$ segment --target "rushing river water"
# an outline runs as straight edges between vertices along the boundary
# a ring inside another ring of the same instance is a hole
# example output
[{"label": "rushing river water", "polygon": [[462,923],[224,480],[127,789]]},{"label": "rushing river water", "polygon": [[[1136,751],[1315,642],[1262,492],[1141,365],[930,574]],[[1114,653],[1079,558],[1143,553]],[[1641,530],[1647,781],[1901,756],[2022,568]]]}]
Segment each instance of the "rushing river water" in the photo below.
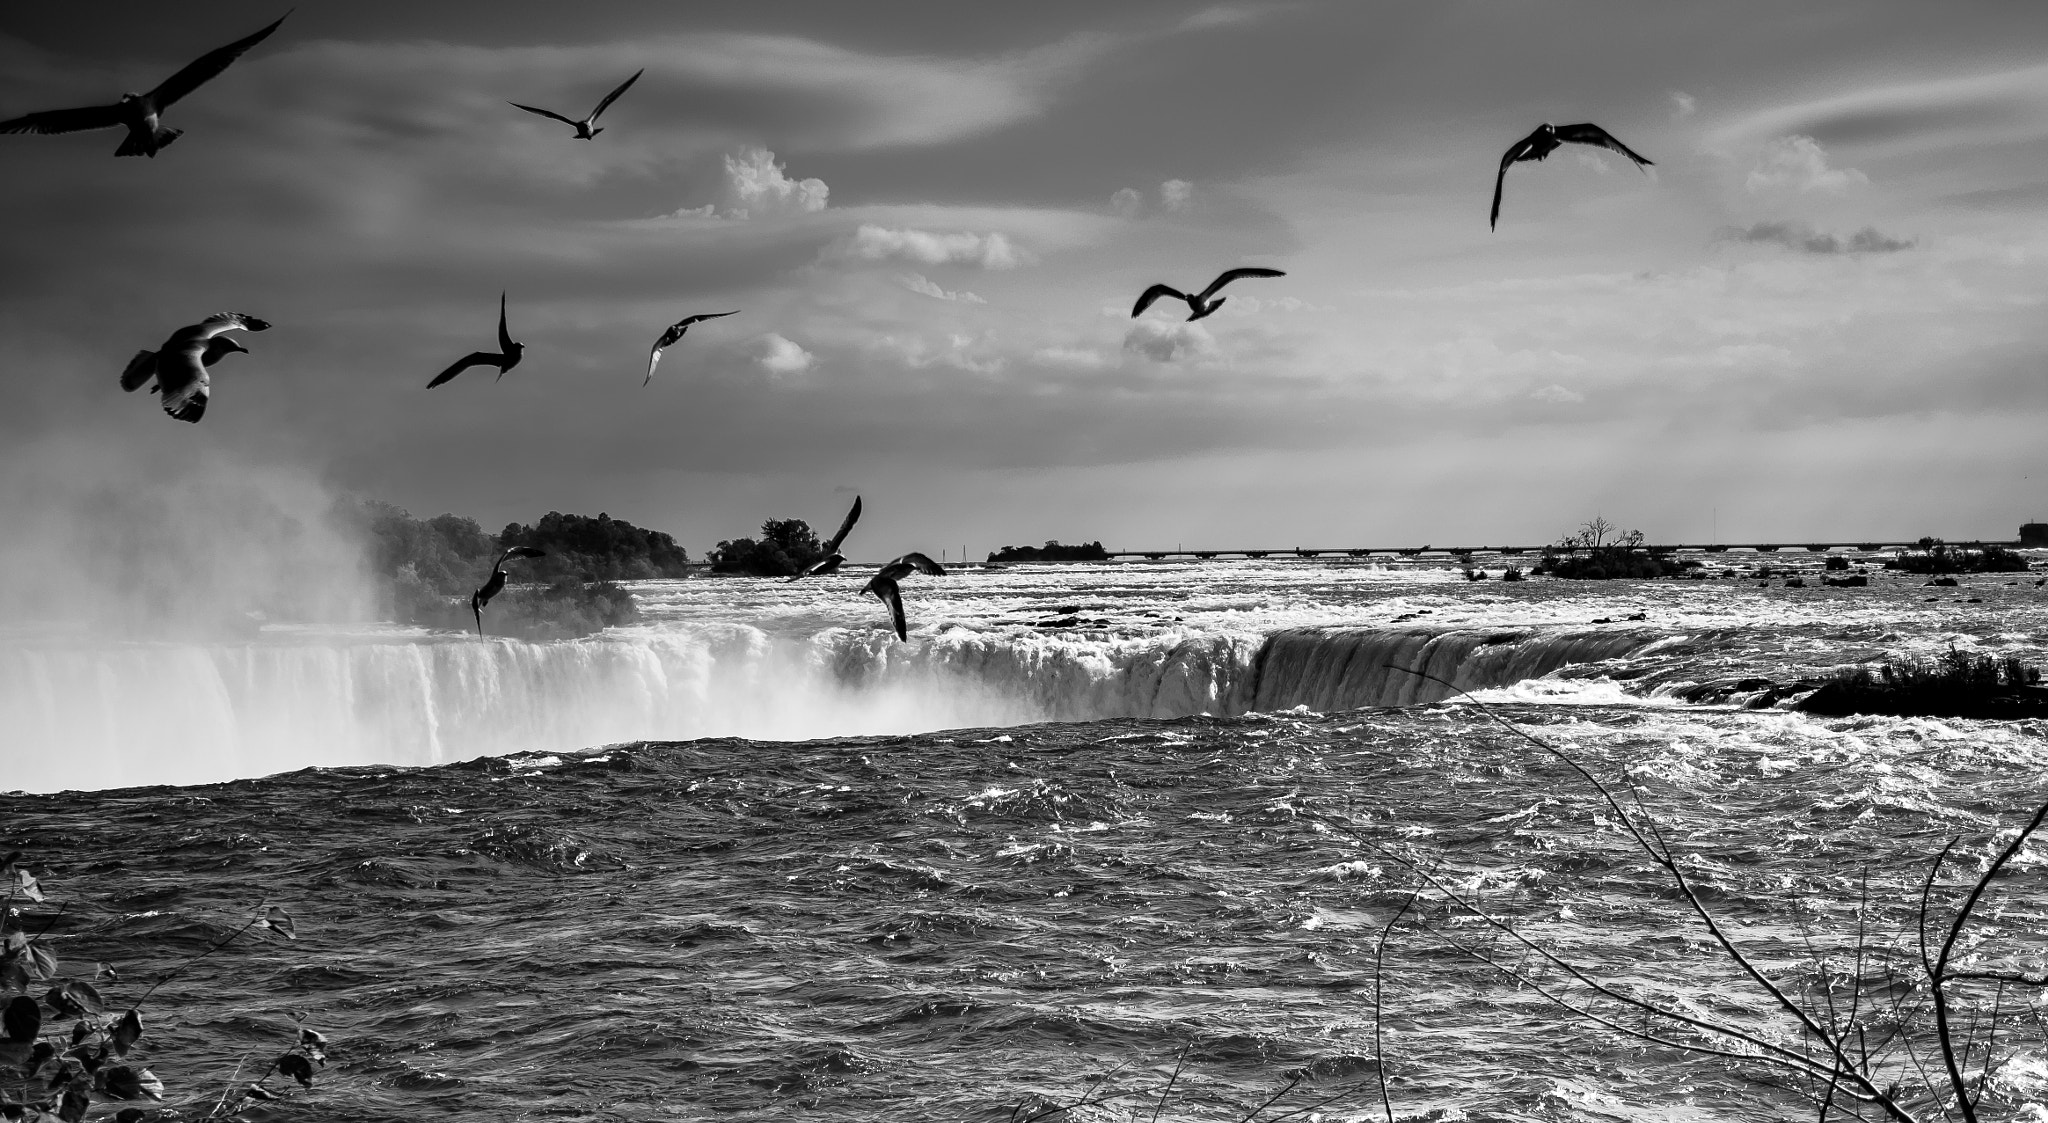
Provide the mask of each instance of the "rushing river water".
[{"label": "rushing river water", "polygon": [[[30,917],[69,965],[110,964],[116,1001],[272,902],[298,917],[298,942],[241,938],[152,997],[146,1059],[188,1116],[217,1096],[240,1058],[287,1042],[296,1018],[330,1035],[331,1066],[277,1119],[997,1119],[1098,1095],[1068,1119],[1238,1119],[1294,1082],[1262,1120],[1316,1104],[1327,1119],[1381,1118],[1379,1071],[1398,1117],[1488,1120],[1767,1120],[1814,1117],[1813,1105],[1742,1060],[1691,1058],[1590,1025],[1453,949],[1484,942],[1471,918],[1428,894],[1392,928],[1376,1007],[1375,944],[1417,883],[1405,856],[1606,979],[1766,1031],[1771,1015],[1572,770],[1412,669],[1456,683],[1611,782],[1630,780],[1715,909],[1769,974],[1795,990],[1838,971],[1860,931],[1873,962],[1909,931],[1929,857],[1954,835],[1963,855],[1935,892],[1949,901],[2048,792],[2041,724],[1811,716],[1741,706],[1759,688],[1861,660],[1965,648],[2037,656],[2048,642],[2048,593],[2008,575],[1941,590],[1883,573],[1866,589],[1757,587],[1757,581],[1467,583],[1453,570],[1292,562],[1017,568],[906,582],[912,639],[896,644],[858,576],[794,583],[705,580],[639,586],[646,624],[570,643],[276,629],[234,644],[100,643],[52,635],[0,641],[1,786],[62,793],[0,797],[0,849],[21,849],[51,895]],[[1972,953],[2038,971],[2048,947],[2043,847],[2028,846],[1987,903]],[[2047,1118],[2048,1065],[2031,992],[2004,997],[1985,1118]]]}]

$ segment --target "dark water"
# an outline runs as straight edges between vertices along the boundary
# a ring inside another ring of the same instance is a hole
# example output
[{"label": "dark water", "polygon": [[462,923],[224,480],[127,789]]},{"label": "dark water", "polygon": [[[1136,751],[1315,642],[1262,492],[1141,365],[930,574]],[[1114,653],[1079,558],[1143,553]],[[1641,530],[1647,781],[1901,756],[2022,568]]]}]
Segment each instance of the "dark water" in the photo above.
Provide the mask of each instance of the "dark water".
[{"label": "dark water", "polygon": [[[1383,1007],[1374,1008],[1374,944],[1416,880],[1380,846],[1411,857],[1598,975],[1751,1026],[1780,1027],[1572,771],[1464,705],[1408,709],[1056,724],[984,732],[774,744],[729,740],[626,746],[579,756],[495,758],[422,770],[317,770],[214,786],[0,797],[0,848],[19,848],[50,894],[51,948],[74,970],[104,960],[122,976],[101,986],[117,1001],[273,902],[297,916],[299,941],[244,937],[163,988],[144,1009],[146,1059],[186,1118],[202,1112],[246,1054],[262,1064],[303,1023],[329,1034],[332,1060],[311,1094],[250,1117],[301,1120],[700,1119],[988,1120],[1104,1094],[1066,1119],[1238,1120],[1279,1092],[1263,1120],[1316,1104],[1322,1119],[1380,1119],[1375,1021],[1398,1117],[1485,1120],[1771,1120],[1814,1117],[1807,1101],[1742,1061],[1690,1058],[1589,1025],[1450,948],[1448,940],[1486,944],[1483,927],[1428,897],[1389,936]],[[1908,926],[1929,855],[1956,834],[1965,858],[1936,894],[1947,900],[2047,792],[2040,726],[1809,718],[1702,707],[1497,707],[1608,778],[1631,777],[1708,900],[1766,971],[1796,992],[1819,981],[1815,955],[1851,948],[1866,878],[1869,957]],[[2038,969],[2048,954],[2042,848],[2028,847],[1985,907],[1976,952]],[[1985,1118],[2025,1118],[2048,1089],[2035,993],[2008,994]]]}]

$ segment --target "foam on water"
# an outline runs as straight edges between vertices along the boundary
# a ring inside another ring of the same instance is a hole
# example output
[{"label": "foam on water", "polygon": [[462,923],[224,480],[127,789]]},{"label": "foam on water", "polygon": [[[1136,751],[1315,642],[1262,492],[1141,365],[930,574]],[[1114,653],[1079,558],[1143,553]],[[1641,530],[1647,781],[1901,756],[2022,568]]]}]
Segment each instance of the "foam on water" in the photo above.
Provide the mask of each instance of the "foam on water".
[{"label": "foam on water", "polygon": [[518,751],[562,752],[629,740],[728,736],[780,740],[1030,723],[1412,704],[1448,696],[1449,688],[1409,672],[1419,671],[1500,700],[1669,704],[1677,687],[1712,678],[1812,670],[1895,651],[1928,652],[1956,642],[1992,650],[2029,649],[2043,633],[2042,599],[2030,586],[1971,589],[1984,603],[1926,602],[1916,579],[1860,590],[1762,590],[1720,582],[1468,583],[1448,568],[1290,562],[1038,567],[955,573],[907,587],[911,642],[895,642],[875,601],[856,595],[861,577],[795,582],[705,579],[636,585],[648,622],[581,640],[538,644],[391,628],[336,631],[273,627],[240,642],[94,641],[44,633],[0,636],[0,787],[34,790],[208,781],[316,765],[424,765]]}]

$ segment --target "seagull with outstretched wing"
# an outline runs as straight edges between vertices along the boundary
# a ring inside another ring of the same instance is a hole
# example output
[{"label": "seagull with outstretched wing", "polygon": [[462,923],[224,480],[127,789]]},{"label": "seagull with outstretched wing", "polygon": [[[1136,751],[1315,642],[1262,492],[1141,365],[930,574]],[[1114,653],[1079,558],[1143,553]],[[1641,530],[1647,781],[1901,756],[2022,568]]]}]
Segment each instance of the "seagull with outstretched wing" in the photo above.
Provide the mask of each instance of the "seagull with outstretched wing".
[{"label": "seagull with outstretched wing", "polygon": [[492,572],[485,584],[474,591],[470,600],[470,605],[475,616],[479,637],[483,635],[481,621],[481,611],[497,595],[502,591],[509,577],[503,567],[506,562],[515,558],[535,559],[546,556],[545,551],[535,547],[515,546],[506,549],[494,564]]},{"label": "seagull with outstretched wing", "polygon": [[59,134],[107,128],[125,128],[128,134],[116,151],[115,156],[155,155],[182,135],[184,130],[162,127],[160,117],[170,106],[222,72],[241,55],[274,33],[286,17],[280,19],[247,37],[211,51],[194,60],[147,93],[124,93],[116,104],[35,112],[0,122],[0,133]]},{"label": "seagull with outstretched wing", "polygon": [[651,349],[646,377],[643,383],[643,388],[650,383],[653,374],[663,352],[667,347],[679,341],[691,325],[705,320],[738,314],[739,309],[733,312],[690,315],[672,325],[660,336]]},{"label": "seagull with outstretched wing", "polygon": [[907,622],[899,584],[902,579],[916,572],[932,576],[943,576],[946,572],[942,565],[919,552],[912,552],[886,563],[860,592],[874,595],[889,606],[893,628],[899,639],[907,641]]},{"label": "seagull with outstretched wing", "polygon": [[1252,267],[1239,267],[1221,273],[1202,293],[1191,295],[1164,284],[1154,284],[1139,297],[1132,311],[1133,318],[1139,316],[1155,301],[1161,297],[1172,297],[1186,302],[1190,309],[1189,321],[1198,320],[1215,313],[1228,299],[1221,297],[1210,300],[1221,288],[1235,280],[1246,278],[1282,277],[1286,274],[1280,270]]},{"label": "seagull with outstretched wing", "polygon": [[592,127],[597,118],[644,73],[644,67],[605,96],[591,113],[581,121],[571,119],[548,110],[518,103],[508,103],[528,112],[569,125],[576,129],[575,139],[590,140],[604,129]]},{"label": "seagull with outstretched wing", "polygon": [[122,390],[132,392],[155,378],[152,390],[160,392],[163,410],[173,418],[195,424],[202,418],[210,397],[209,366],[228,353],[247,353],[247,348],[222,333],[233,331],[259,332],[270,329],[270,322],[240,313],[218,313],[197,324],[177,329],[157,351],[140,351],[130,360],[119,379]]},{"label": "seagull with outstretched wing", "polygon": [[473,352],[452,364],[426,385],[429,389],[439,386],[473,366],[486,365],[496,367],[500,380],[503,374],[518,365],[523,355],[523,344],[513,341],[509,334],[506,315],[506,294],[501,291],[501,312],[498,334],[501,351],[496,353],[486,352]]},{"label": "seagull with outstretched wing", "polygon": [[852,506],[835,535],[822,546],[826,556],[786,580],[792,582],[810,576],[823,576],[837,572],[847,559],[838,551],[841,545],[861,515],[863,499],[857,494]]},{"label": "seagull with outstretched wing", "polygon": [[1631,159],[1639,169],[1654,165],[1651,161],[1630,149],[1597,125],[1590,123],[1581,123],[1558,127],[1546,122],[1510,147],[1501,159],[1490,213],[1489,228],[1496,229],[1501,203],[1505,173],[1513,163],[1527,161],[1540,161],[1564,143],[1580,143],[1609,149]]}]

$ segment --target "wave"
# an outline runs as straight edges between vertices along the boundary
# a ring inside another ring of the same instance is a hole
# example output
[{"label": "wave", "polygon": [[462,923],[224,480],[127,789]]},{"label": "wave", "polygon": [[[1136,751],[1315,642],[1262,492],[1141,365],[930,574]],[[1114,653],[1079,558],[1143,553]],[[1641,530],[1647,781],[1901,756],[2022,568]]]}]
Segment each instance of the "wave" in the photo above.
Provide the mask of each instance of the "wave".
[{"label": "wave", "polygon": [[396,635],[371,639],[280,639],[236,644],[0,645],[0,735],[14,746],[4,786],[32,790],[216,781],[318,765],[429,765],[507,752],[576,750],[614,742],[732,736],[775,741],[1012,725],[1040,721],[1230,715],[1304,705],[1320,710],[1431,701],[1449,691],[1392,667],[1423,670],[1469,689],[1507,685],[1571,663],[1620,657],[1663,637],[1646,631],[1292,629],[1271,635],[1171,633],[1124,637],[948,628],[916,645],[895,644],[873,630],[830,628],[806,634],[774,633],[743,624],[709,623],[618,630],[582,640],[542,644]]}]

